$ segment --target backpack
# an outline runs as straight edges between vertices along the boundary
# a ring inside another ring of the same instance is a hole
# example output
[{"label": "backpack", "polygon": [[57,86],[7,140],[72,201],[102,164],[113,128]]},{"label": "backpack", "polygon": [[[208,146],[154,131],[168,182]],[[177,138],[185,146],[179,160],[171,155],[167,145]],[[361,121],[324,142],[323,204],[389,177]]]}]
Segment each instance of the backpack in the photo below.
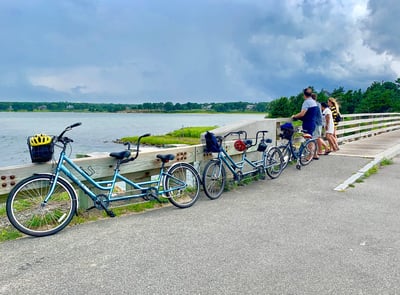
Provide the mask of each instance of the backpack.
[{"label": "backpack", "polygon": [[339,123],[340,122],[343,120],[340,114],[341,113],[337,113],[336,117],[335,118],[335,122]]},{"label": "backpack", "polygon": [[205,134],[206,146],[205,152],[212,152],[210,153],[216,152],[214,153],[220,152],[220,146],[216,137],[215,134],[208,131]]}]

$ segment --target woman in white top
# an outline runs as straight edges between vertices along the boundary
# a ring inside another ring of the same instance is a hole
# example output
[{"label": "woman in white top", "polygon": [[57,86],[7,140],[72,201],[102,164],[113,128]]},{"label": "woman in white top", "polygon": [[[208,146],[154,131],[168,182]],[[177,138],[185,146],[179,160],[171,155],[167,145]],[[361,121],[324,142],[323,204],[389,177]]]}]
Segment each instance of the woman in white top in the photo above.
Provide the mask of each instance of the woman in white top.
[{"label": "woman in white top", "polygon": [[327,104],[323,102],[321,105],[322,113],[324,117],[323,124],[325,129],[326,135],[326,137],[328,141],[331,149],[325,152],[326,155],[330,153],[333,149],[333,151],[337,151],[339,149],[335,136],[334,137],[335,132],[335,128],[333,120],[332,112]]}]

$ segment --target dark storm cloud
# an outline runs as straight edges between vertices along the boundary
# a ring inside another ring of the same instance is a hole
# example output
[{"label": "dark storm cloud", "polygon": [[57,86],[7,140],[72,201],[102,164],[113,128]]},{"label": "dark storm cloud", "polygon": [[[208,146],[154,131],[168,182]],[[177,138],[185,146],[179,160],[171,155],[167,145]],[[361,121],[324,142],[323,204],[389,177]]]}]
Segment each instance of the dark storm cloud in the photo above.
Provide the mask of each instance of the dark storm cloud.
[{"label": "dark storm cloud", "polygon": [[[0,39],[2,43],[2,53],[0,57],[0,99],[29,100],[77,100],[138,103],[152,101],[199,102],[244,100],[251,101],[269,100],[282,96],[296,95],[304,86],[312,85],[318,89],[331,89],[342,86],[348,89],[366,88],[374,80],[393,79],[400,73],[398,57],[383,52],[395,53],[397,41],[386,39],[392,34],[383,34],[384,24],[382,20],[389,16],[372,1],[369,6],[371,16],[368,15],[366,1],[360,0],[337,1],[321,0],[264,1],[260,0],[173,0],[169,1],[121,0],[52,1],[48,0],[16,1],[0,1]],[[372,46],[370,41],[380,36],[381,40]]]}]

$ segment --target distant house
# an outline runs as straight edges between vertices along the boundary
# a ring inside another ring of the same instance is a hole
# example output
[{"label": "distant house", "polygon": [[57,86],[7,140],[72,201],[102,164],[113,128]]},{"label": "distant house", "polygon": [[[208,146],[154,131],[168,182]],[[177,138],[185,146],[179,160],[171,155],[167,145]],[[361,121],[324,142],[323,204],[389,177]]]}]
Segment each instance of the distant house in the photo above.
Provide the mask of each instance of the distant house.
[{"label": "distant house", "polygon": [[253,104],[248,104],[246,107],[247,110],[253,110],[255,107],[255,105]]},{"label": "distant house", "polygon": [[211,110],[212,109],[212,105],[210,104],[206,104],[201,107],[206,110]]},{"label": "distant house", "polygon": [[43,110],[47,110],[47,106],[46,105],[42,105],[38,107],[38,110],[43,111]]},{"label": "distant house", "polygon": [[70,104],[65,107],[67,108],[65,109],[70,110],[74,109],[74,106]]}]

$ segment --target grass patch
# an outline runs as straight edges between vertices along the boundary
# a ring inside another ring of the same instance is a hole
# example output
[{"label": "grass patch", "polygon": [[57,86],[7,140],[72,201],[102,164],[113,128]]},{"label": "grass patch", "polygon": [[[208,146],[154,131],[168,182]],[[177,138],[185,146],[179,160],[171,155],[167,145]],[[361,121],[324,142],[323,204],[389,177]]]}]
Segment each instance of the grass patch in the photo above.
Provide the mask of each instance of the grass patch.
[{"label": "grass patch", "polygon": [[[217,128],[217,126],[202,126],[200,127],[185,127],[171,132],[164,135],[156,135],[142,138],[141,143],[143,144],[157,146],[162,146],[174,144],[180,144],[195,145],[200,143],[200,138],[201,134],[207,131]],[[137,143],[139,136],[134,136],[130,137],[124,137],[119,140],[119,142],[126,143],[124,142]]]},{"label": "grass patch", "polygon": [[9,240],[14,240],[18,238],[23,236],[24,235],[15,229],[11,228],[6,227],[8,228],[1,229],[0,232],[0,242],[8,241]]},{"label": "grass patch", "polygon": [[374,165],[373,167],[368,170],[368,171],[364,173],[364,178],[370,177],[372,175],[377,173],[379,168],[379,166],[378,165]]},{"label": "grass patch", "polygon": [[[147,201],[124,205],[116,207],[111,208],[114,213],[118,216],[122,216],[131,213],[138,213],[153,209],[160,208],[164,206],[169,203],[168,199],[164,198],[160,198],[161,203],[155,200]],[[77,216],[75,216],[70,223],[69,226],[72,226],[102,219],[108,218],[107,214],[103,210],[99,210],[95,209],[88,211],[80,209]],[[25,235],[16,230],[12,226],[0,227],[0,242],[2,242],[10,240],[14,240]]]},{"label": "grass patch", "polygon": [[380,166],[385,166],[393,164],[393,160],[384,158],[380,163]]},{"label": "grass patch", "polygon": [[4,206],[0,206],[0,217],[5,217],[6,215],[6,207]]}]

